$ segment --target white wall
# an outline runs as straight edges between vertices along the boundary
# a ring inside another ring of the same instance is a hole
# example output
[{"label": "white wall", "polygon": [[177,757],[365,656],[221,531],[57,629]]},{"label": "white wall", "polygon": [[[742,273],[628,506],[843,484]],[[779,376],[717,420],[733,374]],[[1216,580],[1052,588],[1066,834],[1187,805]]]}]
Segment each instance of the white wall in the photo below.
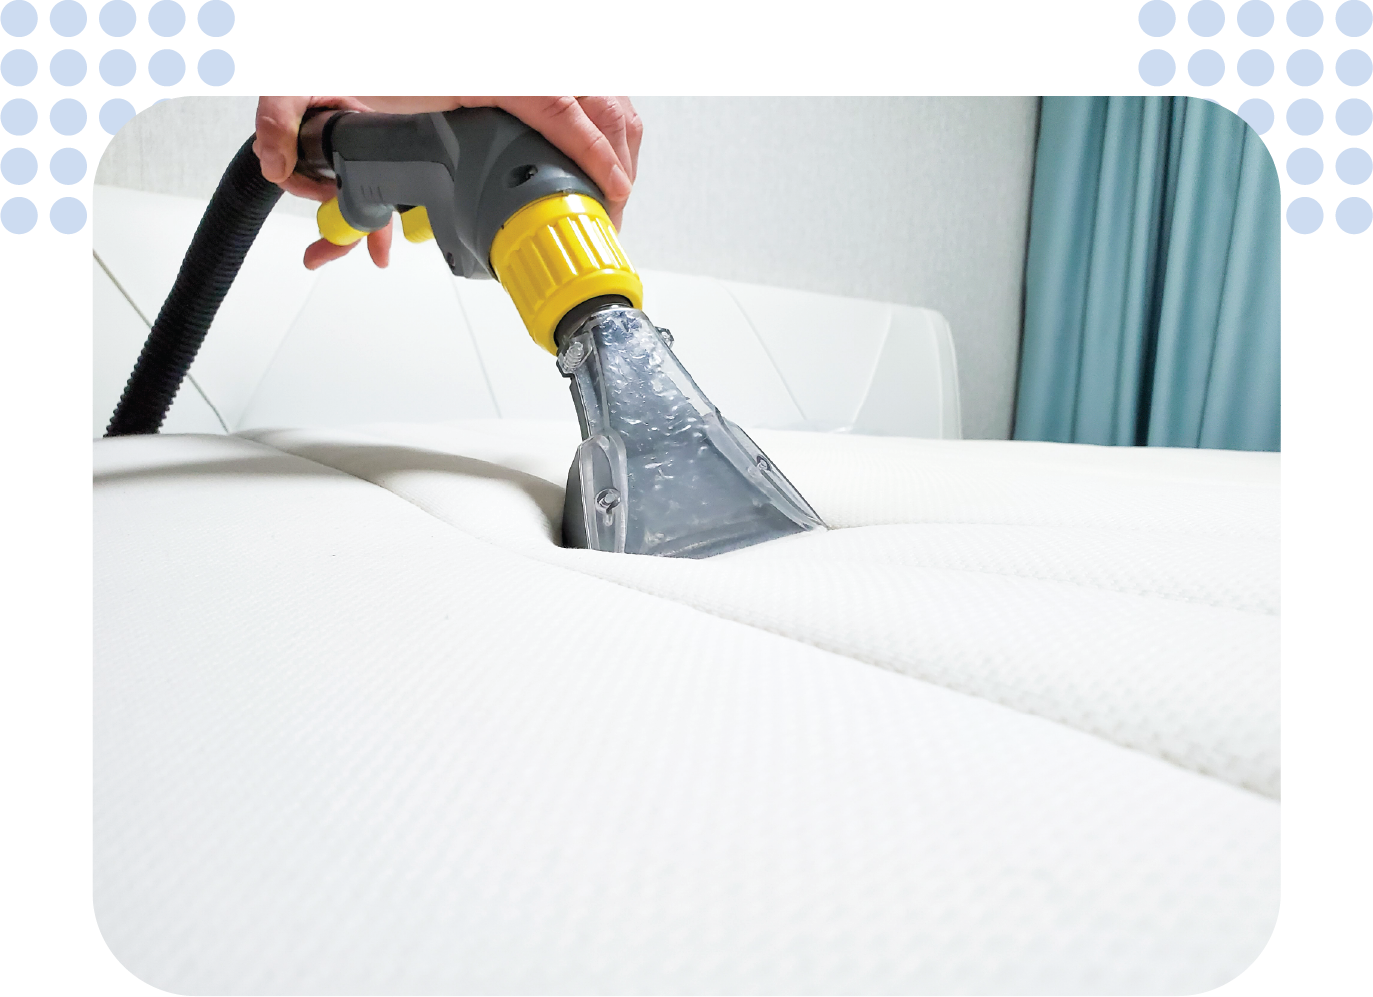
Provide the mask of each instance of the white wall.
[{"label": "white wall", "polygon": [[[1010,433],[1020,333],[1023,272],[1038,104],[1037,98],[634,98],[646,125],[638,181],[624,220],[623,243],[637,266],[933,307],[950,319],[958,351],[965,437],[1007,438]],[[228,159],[254,127],[252,98],[182,98],[155,105],[126,125],[112,142],[96,173],[98,183],[208,198]],[[280,210],[312,214],[313,205],[286,198]]]}]

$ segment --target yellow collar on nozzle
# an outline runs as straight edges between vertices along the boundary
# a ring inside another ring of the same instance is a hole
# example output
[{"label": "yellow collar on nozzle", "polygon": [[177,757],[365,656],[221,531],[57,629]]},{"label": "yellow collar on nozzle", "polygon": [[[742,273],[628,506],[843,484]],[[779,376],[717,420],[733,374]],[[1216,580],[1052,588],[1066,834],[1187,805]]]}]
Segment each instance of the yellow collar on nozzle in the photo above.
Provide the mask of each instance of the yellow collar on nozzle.
[{"label": "yellow collar on nozzle", "polygon": [[489,259],[499,281],[510,295],[533,340],[552,354],[558,352],[553,336],[559,322],[574,307],[597,296],[618,295],[628,299],[634,308],[642,308],[642,284],[620,245],[604,207],[594,199],[578,194],[555,194],[527,204],[509,218],[493,239]]}]

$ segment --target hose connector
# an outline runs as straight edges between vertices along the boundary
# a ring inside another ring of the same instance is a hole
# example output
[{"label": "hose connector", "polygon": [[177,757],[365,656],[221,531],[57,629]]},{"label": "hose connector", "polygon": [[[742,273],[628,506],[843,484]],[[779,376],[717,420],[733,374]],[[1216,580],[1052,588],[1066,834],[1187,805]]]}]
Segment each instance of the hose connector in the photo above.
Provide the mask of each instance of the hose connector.
[{"label": "hose connector", "polygon": [[491,242],[490,261],[495,274],[512,299],[533,340],[549,352],[556,355],[555,331],[560,321],[573,308],[593,298],[616,296],[628,300],[633,308],[642,307],[642,283],[620,246],[614,229],[603,206],[593,198],[578,194],[560,193],[530,202],[509,218]]}]

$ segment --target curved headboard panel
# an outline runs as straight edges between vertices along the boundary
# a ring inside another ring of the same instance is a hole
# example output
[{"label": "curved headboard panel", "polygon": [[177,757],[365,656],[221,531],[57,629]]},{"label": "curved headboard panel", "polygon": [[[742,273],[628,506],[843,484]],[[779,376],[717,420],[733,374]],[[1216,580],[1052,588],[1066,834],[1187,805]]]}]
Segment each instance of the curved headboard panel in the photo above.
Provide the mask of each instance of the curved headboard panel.
[{"label": "curved headboard panel", "polygon": [[[163,428],[168,432],[220,432],[272,426],[332,426],[377,422],[430,422],[469,418],[573,419],[567,387],[549,356],[531,342],[507,296],[495,282],[454,279],[432,247],[395,240],[390,268],[375,269],[362,249],[311,274],[299,264],[303,248],[317,236],[310,219],[275,213],[263,228]],[[676,351],[706,393],[730,418],[746,427],[944,438],[961,437],[955,358],[950,330],[942,315],[932,310],[662,272],[644,271],[645,308],[656,323],[673,331]],[[162,299],[169,288],[205,204],[191,199],[99,186],[94,198],[95,294],[94,433],[101,434]]]}]

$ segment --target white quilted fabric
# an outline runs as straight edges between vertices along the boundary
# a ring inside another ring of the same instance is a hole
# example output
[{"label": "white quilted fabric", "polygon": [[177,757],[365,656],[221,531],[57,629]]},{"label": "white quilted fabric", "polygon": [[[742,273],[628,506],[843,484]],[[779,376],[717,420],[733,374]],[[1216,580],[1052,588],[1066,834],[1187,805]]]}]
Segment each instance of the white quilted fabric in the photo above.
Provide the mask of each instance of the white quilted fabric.
[{"label": "white quilted fabric", "polygon": [[343,432],[259,432],[263,443],[231,437],[124,438],[96,443],[96,912],[112,951],[145,981],[179,992],[1198,993],[1236,976],[1265,945],[1277,912],[1276,459],[1271,455],[1099,451],[1093,448],[758,433],[760,441],[837,530],[695,563],[561,551],[553,537],[576,426],[488,422]]},{"label": "white quilted fabric", "polygon": [[[383,486],[454,526],[522,553],[1061,722],[1276,798],[1279,787],[1278,688],[1277,456],[1269,454],[1136,450],[988,441],[943,441],[759,432],[757,438],[836,531],[784,540],[705,561],[615,557],[555,545],[567,462],[577,439],[575,426],[493,422],[374,430],[365,436],[292,430],[256,433],[256,438]],[[515,459],[520,430],[533,442]],[[500,465],[523,468],[533,479],[511,476]]]}]

